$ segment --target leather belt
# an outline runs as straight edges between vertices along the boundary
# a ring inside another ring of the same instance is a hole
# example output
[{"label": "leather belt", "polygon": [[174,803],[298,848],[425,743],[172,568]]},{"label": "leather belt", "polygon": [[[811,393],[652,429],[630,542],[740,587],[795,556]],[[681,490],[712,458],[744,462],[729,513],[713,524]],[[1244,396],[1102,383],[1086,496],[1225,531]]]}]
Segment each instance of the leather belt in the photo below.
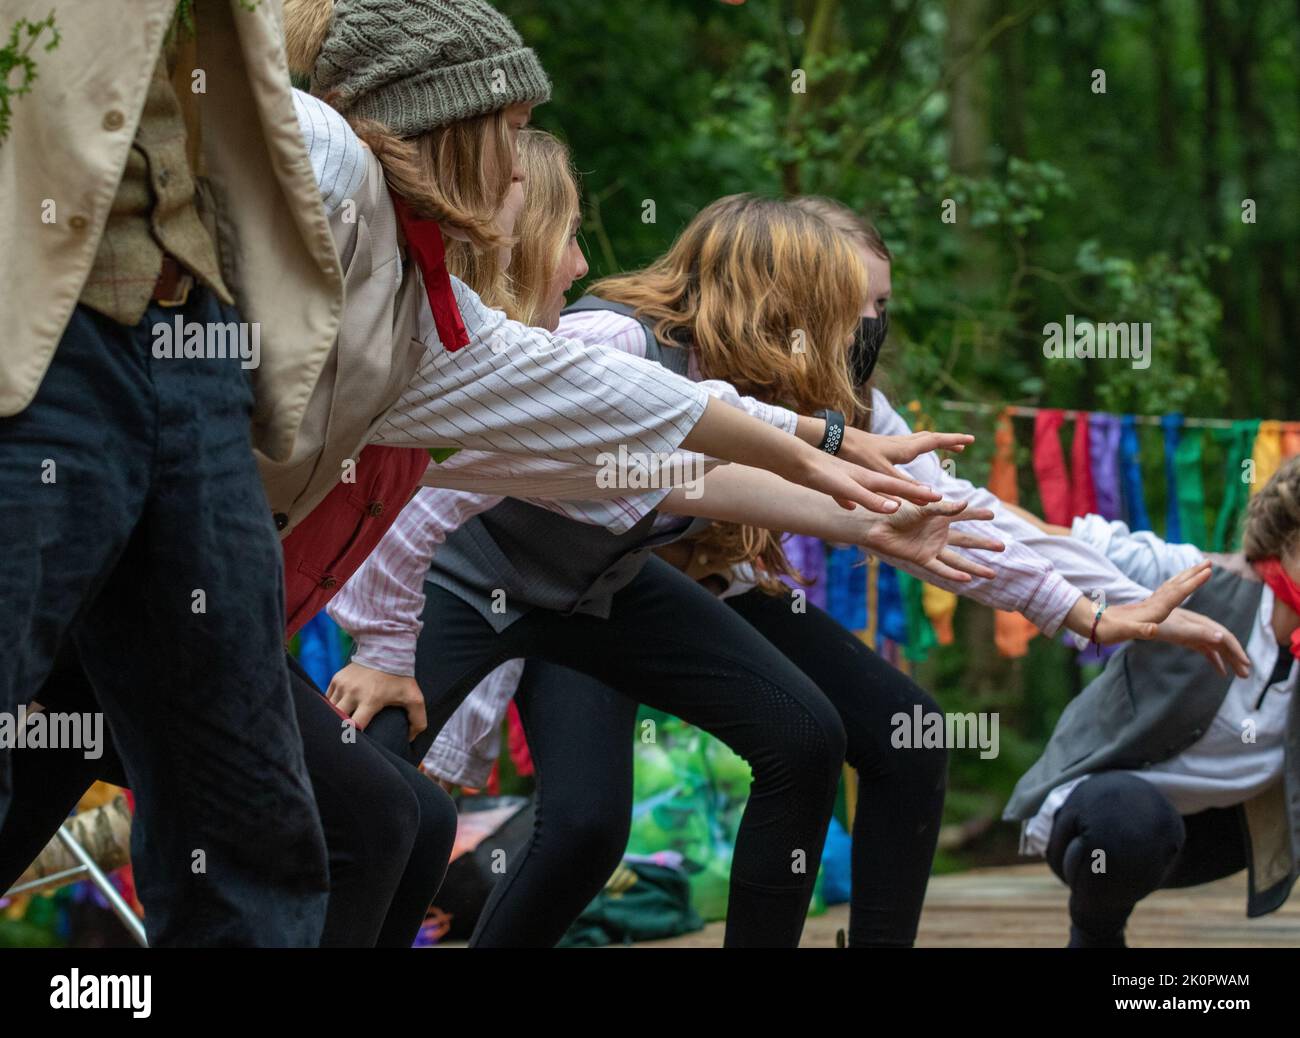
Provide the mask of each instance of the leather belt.
[{"label": "leather belt", "polygon": [[164,254],[161,271],[154,287],[153,300],[163,306],[181,306],[185,304],[194,283],[194,277],[171,254]]}]

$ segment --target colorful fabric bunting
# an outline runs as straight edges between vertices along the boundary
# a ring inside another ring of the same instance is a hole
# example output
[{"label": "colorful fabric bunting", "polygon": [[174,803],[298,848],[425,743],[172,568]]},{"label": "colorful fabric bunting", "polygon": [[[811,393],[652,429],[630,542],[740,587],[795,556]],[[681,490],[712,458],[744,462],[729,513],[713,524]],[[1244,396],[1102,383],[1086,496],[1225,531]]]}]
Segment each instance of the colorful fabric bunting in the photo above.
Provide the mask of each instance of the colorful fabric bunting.
[{"label": "colorful fabric bunting", "polygon": [[1064,419],[1063,411],[1053,409],[1042,409],[1035,416],[1033,455],[1033,466],[1038,482],[1044,517],[1050,523],[1067,527],[1070,522],[1071,492],[1059,435]]},{"label": "colorful fabric bunting", "polygon": [[877,632],[880,638],[888,639],[901,644],[907,640],[907,626],[906,613],[898,580],[899,574],[893,567],[881,561],[879,565],[877,588]]},{"label": "colorful fabric bunting", "polygon": [[929,622],[938,645],[950,645],[954,640],[953,620],[958,599],[955,593],[928,583],[922,583],[922,606],[925,617]]},{"label": "colorful fabric bunting", "polygon": [[866,607],[866,554],[859,546],[832,548],[827,561],[827,611],[839,622],[852,632],[867,628]]},{"label": "colorful fabric bunting", "polygon": [[1124,415],[1121,419],[1120,448],[1120,475],[1125,514],[1130,531],[1151,530],[1144,499],[1139,457],[1140,453],[1135,419],[1133,415]]},{"label": "colorful fabric bunting", "polygon": [[1251,497],[1262,488],[1275,473],[1283,460],[1282,423],[1273,419],[1260,422],[1252,453],[1254,464],[1253,481],[1250,485],[1249,493]]},{"label": "colorful fabric bunting", "polygon": [[1216,439],[1225,444],[1226,454],[1224,480],[1224,498],[1215,525],[1211,546],[1211,551],[1222,552],[1235,548],[1239,535],[1238,521],[1248,499],[1248,474],[1245,462],[1251,459],[1255,438],[1260,422],[1248,419],[1235,421],[1229,429],[1214,429]]},{"label": "colorful fabric bunting", "polygon": [[1300,453],[1300,423],[1294,422],[1283,423],[1282,442],[1282,449],[1284,460]]},{"label": "colorful fabric bunting", "polygon": [[1183,543],[1178,491],[1178,474],[1176,464],[1176,458],[1184,419],[1180,413],[1172,413],[1162,416],[1161,423],[1164,434],[1164,465],[1166,484],[1166,526],[1164,540],[1174,543]]},{"label": "colorful fabric bunting", "polygon": [[1123,515],[1122,495],[1118,463],[1119,459],[1120,419],[1117,415],[1102,413],[1092,413],[1089,417],[1089,442],[1093,484],[1098,514],[1110,521],[1122,519]]},{"label": "colorful fabric bunting", "polygon": [[1177,494],[1180,528],[1183,541],[1201,548],[1207,548],[1209,543],[1206,522],[1206,508],[1202,469],[1202,452],[1203,438],[1201,429],[1184,429],[1176,449],[1174,463],[1177,473]]},{"label": "colorful fabric bunting", "polygon": [[782,542],[786,557],[807,583],[801,584],[788,577],[782,578],[788,586],[805,590],[808,601],[826,611],[828,598],[827,582],[827,558],[825,545],[820,539],[803,535],[786,535]]},{"label": "colorful fabric bunting", "polygon": [[925,586],[923,582],[907,573],[899,571],[897,577],[905,614],[906,635],[903,641],[903,647],[906,658],[914,662],[924,662],[928,657],[930,651],[937,643],[937,638],[927,619],[924,609],[923,598]]},{"label": "colorful fabric bunting", "polygon": [[1076,415],[1071,457],[1071,502],[1070,506],[1071,518],[1096,513],[1097,505],[1090,454],[1089,415],[1082,412]]},{"label": "colorful fabric bunting", "polygon": [[[1004,409],[999,416],[995,429],[995,452],[987,486],[1001,501],[1017,506],[1020,500],[1015,455],[1014,431],[1010,409]],[[1037,628],[1020,613],[998,610],[995,614],[995,645],[1000,654],[1007,658],[1021,658],[1027,654],[1029,642],[1038,634]]]}]

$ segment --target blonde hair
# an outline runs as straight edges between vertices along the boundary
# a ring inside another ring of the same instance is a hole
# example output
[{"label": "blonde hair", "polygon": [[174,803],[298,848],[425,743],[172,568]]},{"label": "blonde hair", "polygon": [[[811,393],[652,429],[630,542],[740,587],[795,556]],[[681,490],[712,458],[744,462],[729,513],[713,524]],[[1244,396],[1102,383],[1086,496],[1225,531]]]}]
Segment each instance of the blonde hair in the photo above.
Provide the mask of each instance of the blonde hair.
[{"label": "blonde hair", "polygon": [[[892,263],[893,256],[876,225],[868,218],[837,200],[824,196],[798,196],[791,200],[791,204],[805,212],[819,217],[854,244],[888,263]],[[865,384],[860,387],[863,405],[850,419],[850,424],[865,431],[871,431],[871,391],[879,382],[886,382],[878,365]]]},{"label": "blonde hair", "polygon": [[1242,548],[1247,560],[1253,562],[1268,558],[1284,559],[1294,551],[1300,541],[1300,456],[1294,456],[1283,463],[1268,482],[1250,499],[1244,523]]},{"label": "blonde hair", "polygon": [[[825,406],[852,415],[863,406],[849,378],[848,348],[868,289],[864,265],[845,237],[819,216],[787,201],[742,194],[719,199],[698,213],[662,258],[643,270],[602,279],[590,288],[593,294],[632,306],[640,319],[649,323],[660,343],[691,347],[703,377],[727,380],[743,393],[805,413]],[[731,562],[759,560],[766,571],[765,587],[775,591],[777,575],[796,575],[773,532],[717,523],[704,539],[712,555]]]},{"label": "blonde hair", "polygon": [[837,200],[824,196],[810,196],[791,198],[791,204],[801,210],[821,218],[852,241],[887,262],[892,262],[893,256],[875,224],[861,214]]},{"label": "blonde hair", "polygon": [[529,325],[538,325],[549,299],[547,290],[557,275],[580,211],[577,181],[568,146],[552,135],[539,129],[526,128],[519,134],[519,156],[523,177],[524,202],[516,223],[510,262],[506,269],[500,268],[500,250],[477,250],[464,241],[447,240],[446,253],[449,270],[478,293],[487,305],[505,311],[510,318]]},{"label": "blonde hair", "polygon": [[517,238],[508,273],[519,305],[520,321],[527,324],[537,324],[548,301],[548,288],[555,280],[580,214],[580,199],[578,179],[568,146],[548,132],[526,128],[519,136],[520,163],[524,174],[525,201],[516,226]]},{"label": "blonde hair", "polygon": [[[389,188],[407,201],[417,215],[461,229],[477,249],[494,249],[508,243],[496,230],[496,218],[511,184],[514,158],[504,109],[437,127],[415,137],[402,138],[377,121],[350,117],[343,113],[355,132],[381,162]],[[285,46],[291,72],[310,78],[327,35],[334,8],[333,0],[284,0]],[[324,94],[321,99],[338,108],[336,96]]]}]

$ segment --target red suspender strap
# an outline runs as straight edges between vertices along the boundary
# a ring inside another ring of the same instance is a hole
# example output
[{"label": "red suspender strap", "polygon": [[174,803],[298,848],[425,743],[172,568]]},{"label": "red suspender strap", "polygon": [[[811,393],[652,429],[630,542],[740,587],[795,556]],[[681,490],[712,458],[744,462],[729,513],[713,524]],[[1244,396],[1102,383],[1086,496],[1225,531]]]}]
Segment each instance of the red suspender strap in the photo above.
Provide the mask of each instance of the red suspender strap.
[{"label": "red suspender strap", "polygon": [[456,303],[445,261],[445,251],[441,229],[436,221],[416,216],[404,198],[390,192],[396,214],[406,239],[408,250],[422,276],[438,335],[443,346],[449,353],[468,345],[469,337]]}]

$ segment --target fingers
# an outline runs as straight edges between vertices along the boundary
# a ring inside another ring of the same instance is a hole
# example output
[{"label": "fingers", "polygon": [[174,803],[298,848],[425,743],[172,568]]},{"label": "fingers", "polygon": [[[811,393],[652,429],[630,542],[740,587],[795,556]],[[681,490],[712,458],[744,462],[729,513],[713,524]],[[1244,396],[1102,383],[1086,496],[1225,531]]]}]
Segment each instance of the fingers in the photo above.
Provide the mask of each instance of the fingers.
[{"label": "fingers", "polygon": [[998,552],[1005,551],[1005,544],[1000,541],[975,535],[962,531],[953,529],[949,531],[948,540],[949,545],[954,547],[971,548]]},{"label": "fingers", "polygon": [[354,713],[360,700],[358,696],[350,689],[337,683],[331,683],[328,694],[329,702],[346,714],[350,716]]},{"label": "fingers", "polygon": [[917,482],[893,477],[863,469],[859,469],[858,481],[865,487],[880,494],[889,495],[920,505],[924,505],[940,501],[942,496],[931,488]]},{"label": "fingers", "polygon": [[1248,677],[1251,670],[1251,661],[1238,639],[1229,631],[1225,629],[1223,633],[1224,637],[1218,650],[1239,677]]},{"label": "fingers", "polygon": [[357,704],[355,710],[350,712],[356,727],[364,731],[371,720],[382,706],[381,703],[377,708],[373,697]]},{"label": "fingers", "polygon": [[886,451],[891,460],[902,463],[909,462],[922,455],[940,450],[959,452],[964,451],[965,447],[974,442],[974,436],[969,434],[926,432],[917,432],[909,436],[891,437],[891,441]]},{"label": "fingers", "polygon": [[424,700],[417,687],[404,705],[408,718],[408,742],[413,741],[428,726],[426,709]]},{"label": "fingers", "polygon": [[925,504],[922,508],[922,513],[927,516],[934,516],[953,517],[961,515],[963,519],[968,518],[963,514],[967,507],[967,502],[956,501],[944,499]]},{"label": "fingers", "polygon": [[1163,620],[1188,597],[1208,580],[1211,574],[1211,565],[1208,560],[1172,577],[1159,587],[1145,603],[1155,615],[1151,617],[1158,622]]},{"label": "fingers", "polygon": [[1228,677],[1228,671],[1219,653],[1210,648],[1200,648],[1197,651],[1206,658],[1219,674],[1221,677]]},{"label": "fingers", "polygon": [[965,583],[971,580],[969,575],[946,564],[941,557],[937,557],[924,564],[923,569],[949,582]]},{"label": "fingers", "polygon": [[995,579],[997,575],[995,571],[988,567],[971,559],[965,557],[947,547],[937,557],[950,567],[975,577],[981,577],[987,579]]},{"label": "fingers", "polygon": [[869,491],[865,491],[858,488],[849,497],[838,494],[831,495],[841,508],[851,511],[860,505],[873,512],[886,515],[896,512],[899,507],[899,503],[896,499],[882,497]]},{"label": "fingers", "polygon": [[[883,496],[870,489],[866,483],[867,471],[849,463],[837,460],[823,453],[806,471],[804,476],[796,481],[809,488],[824,493],[833,498],[839,506],[849,511],[860,505],[872,512],[888,515],[898,510],[900,502]],[[885,481],[889,477],[878,477]]]},{"label": "fingers", "polygon": [[1238,676],[1247,678],[1251,669],[1250,659],[1235,636],[1220,624],[1196,613],[1183,610],[1183,615],[1192,623],[1192,633],[1189,639],[1191,646],[1206,656],[1223,676],[1228,676],[1229,669]]},{"label": "fingers", "polygon": [[1180,597],[1177,604],[1181,604],[1187,597],[1210,579],[1212,571],[1212,564],[1207,560],[1197,565],[1189,568],[1178,574],[1162,585],[1161,590],[1171,587],[1176,590]]}]

